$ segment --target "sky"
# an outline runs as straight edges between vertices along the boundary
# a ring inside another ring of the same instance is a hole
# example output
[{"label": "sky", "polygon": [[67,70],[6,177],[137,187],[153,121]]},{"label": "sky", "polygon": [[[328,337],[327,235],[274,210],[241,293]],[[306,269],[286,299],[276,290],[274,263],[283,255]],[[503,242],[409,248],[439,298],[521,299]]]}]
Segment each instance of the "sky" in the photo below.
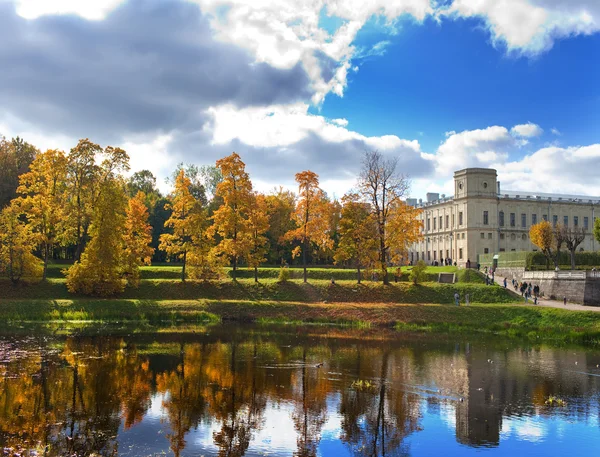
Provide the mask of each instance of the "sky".
[{"label": "sky", "polygon": [[337,199],[354,186],[364,152],[373,149],[398,160],[398,169],[411,180],[411,197],[422,198],[426,192],[453,193],[452,172],[469,167],[495,167],[503,189],[600,196],[600,0],[85,0],[0,0],[0,136],[20,136],[42,149],[57,148],[67,151],[83,137],[100,144],[124,147],[131,156],[132,171],[148,169],[156,175],[162,190],[169,191],[165,179],[180,162],[205,165],[236,151],[243,158],[256,188],[266,192],[280,185],[294,190],[294,174],[309,169],[319,174],[323,189]]}]

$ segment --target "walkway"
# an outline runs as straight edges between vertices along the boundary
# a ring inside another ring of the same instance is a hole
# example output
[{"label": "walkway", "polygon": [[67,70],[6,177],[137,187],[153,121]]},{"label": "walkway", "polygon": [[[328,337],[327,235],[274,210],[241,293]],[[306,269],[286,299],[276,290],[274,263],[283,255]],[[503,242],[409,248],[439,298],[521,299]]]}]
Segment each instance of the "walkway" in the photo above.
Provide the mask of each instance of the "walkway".
[{"label": "walkway", "polygon": [[[567,305],[564,305],[562,300],[552,300],[545,298],[539,298],[537,306],[571,310],[574,311],[583,311],[600,312],[600,307],[596,306],[586,306],[567,302]],[[520,293],[514,291],[512,287],[511,278],[507,278],[507,289],[512,295],[521,300],[523,305],[534,306],[533,299],[530,299],[526,304],[524,297],[521,297]],[[495,282],[503,288],[504,277],[500,276],[495,276]]]}]

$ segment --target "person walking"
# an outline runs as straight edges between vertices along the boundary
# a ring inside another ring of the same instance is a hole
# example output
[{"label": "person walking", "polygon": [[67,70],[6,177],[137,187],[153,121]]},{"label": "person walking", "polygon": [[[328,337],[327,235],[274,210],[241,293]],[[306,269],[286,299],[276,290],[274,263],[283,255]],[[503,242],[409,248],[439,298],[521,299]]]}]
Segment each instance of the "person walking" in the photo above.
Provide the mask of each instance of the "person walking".
[{"label": "person walking", "polygon": [[563,301],[564,306],[566,306],[567,302],[567,298],[568,297],[564,296]]},{"label": "person walking", "polygon": [[507,279],[505,276],[503,283],[505,290],[507,287]]}]

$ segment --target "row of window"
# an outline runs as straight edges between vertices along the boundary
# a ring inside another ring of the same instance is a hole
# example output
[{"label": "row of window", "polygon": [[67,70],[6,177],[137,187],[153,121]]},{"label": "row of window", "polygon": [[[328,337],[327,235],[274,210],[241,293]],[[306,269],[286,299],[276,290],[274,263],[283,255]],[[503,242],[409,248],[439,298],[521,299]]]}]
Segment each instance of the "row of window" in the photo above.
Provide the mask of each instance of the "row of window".
[{"label": "row of window", "polygon": [[[443,261],[447,259],[451,259],[450,250],[445,250],[445,258],[444,255],[444,251],[440,249],[438,258],[438,251],[427,251],[425,256],[425,251],[421,251],[421,256],[419,256],[419,252],[411,253],[411,260],[416,261],[423,260],[432,261]],[[458,252],[459,256],[459,260],[463,260],[463,249],[459,247]],[[485,253],[488,253],[487,247]],[[454,252],[452,250],[452,255]]]},{"label": "row of window", "polygon": [[[521,213],[521,228],[527,228],[527,213]],[[498,224],[501,227],[505,226],[505,216],[503,211],[500,211]],[[510,227],[516,227],[516,213],[510,213]],[[483,224],[488,226],[489,222],[488,211],[483,211]],[[585,216],[583,219],[583,226],[586,231],[589,227],[589,217]],[[538,223],[537,214],[531,214],[531,225],[534,225]],[[579,227],[579,216],[573,216],[573,227]],[[563,224],[568,227],[569,224],[569,216],[563,216]],[[553,214],[553,225],[558,225],[558,216]],[[548,217],[545,213],[542,217],[544,221],[548,221]]]},{"label": "row of window", "polygon": [[[433,230],[438,230],[438,220],[439,222],[439,229],[442,230],[443,226],[444,216],[438,216],[440,217],[426,218],[426,230],[429,231],[431,230],[431,223],[433,220]],[[445,215],[445,229],[448,229],[450,226],[450,219],[449,215]],[[459,211],[459,225],[463,225],[463,213]],[[455,218],[453,213],[452,216],[452,227],[455,223]]]}]

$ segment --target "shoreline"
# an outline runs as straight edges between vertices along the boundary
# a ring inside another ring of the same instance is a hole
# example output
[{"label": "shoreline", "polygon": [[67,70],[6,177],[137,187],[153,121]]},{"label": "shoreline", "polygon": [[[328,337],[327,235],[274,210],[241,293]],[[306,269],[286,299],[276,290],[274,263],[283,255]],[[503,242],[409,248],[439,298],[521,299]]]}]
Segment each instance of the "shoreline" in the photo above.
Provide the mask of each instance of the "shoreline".
[{"label": "shoreline", "polygon": [[167,324],[187,323],[198,324],[229,322],[248,322],[281,325],[298,324],[320,324],[366,328],[392,328],[399,332],[452,333],[490,333],[539,341],[555,341],[593,346],[600,345],[600,313],[575,311],[510,304],[475,304],[457,307],[449,304],[421,304],[338,302],[333,303],[259,300],[213,300],[209,299],[187,300],[95,299],[68,299],[0,299],[0,319],[9,324],[34,323],[66,323],[80,322]]}]

